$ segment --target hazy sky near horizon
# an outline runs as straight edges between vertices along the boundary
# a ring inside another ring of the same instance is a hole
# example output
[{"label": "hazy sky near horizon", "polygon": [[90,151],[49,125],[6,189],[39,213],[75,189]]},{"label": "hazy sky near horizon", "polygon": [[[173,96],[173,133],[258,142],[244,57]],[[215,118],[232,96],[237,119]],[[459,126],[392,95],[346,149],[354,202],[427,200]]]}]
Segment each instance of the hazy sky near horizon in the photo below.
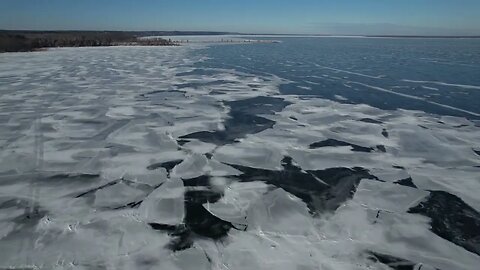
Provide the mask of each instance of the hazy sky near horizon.
[{"label": "hazy sky near horizon", "polygon": [[226,31],[252,33],[359,34],[452,35],[480,35],[480,0],[289,0],[168,0],[14,0],[0,0],[0,29],[65,30],[189,30]]}]

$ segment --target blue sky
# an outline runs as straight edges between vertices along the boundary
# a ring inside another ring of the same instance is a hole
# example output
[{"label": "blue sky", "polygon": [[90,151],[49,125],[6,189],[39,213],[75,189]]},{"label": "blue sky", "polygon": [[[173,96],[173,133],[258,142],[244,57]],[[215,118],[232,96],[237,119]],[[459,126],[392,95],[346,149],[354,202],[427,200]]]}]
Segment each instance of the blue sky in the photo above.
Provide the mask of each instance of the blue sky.
[{"label": "blue sky", "polygon": [[227,31],[257,33],[297,33],[320,34],[458,34],[480,34],[480,0],[289,0],[168,0],[14,0],[0,0],[0,29],[69,30],[191,30]]}]

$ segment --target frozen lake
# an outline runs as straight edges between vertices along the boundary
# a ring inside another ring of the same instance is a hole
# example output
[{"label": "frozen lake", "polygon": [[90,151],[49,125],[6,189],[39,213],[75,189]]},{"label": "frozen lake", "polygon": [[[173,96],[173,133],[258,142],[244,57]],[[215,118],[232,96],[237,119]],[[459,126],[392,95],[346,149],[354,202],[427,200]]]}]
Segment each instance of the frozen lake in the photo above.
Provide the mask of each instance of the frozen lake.
[{"label": "frozen lake", "polygon": [[474,40],[311,38],[274,38],[283,40],[279,43],[218,46],[66,48],[30,53],[0,54],[0,269],[351,269],[476,269],[480,263],[480,97],[480,41]]}]

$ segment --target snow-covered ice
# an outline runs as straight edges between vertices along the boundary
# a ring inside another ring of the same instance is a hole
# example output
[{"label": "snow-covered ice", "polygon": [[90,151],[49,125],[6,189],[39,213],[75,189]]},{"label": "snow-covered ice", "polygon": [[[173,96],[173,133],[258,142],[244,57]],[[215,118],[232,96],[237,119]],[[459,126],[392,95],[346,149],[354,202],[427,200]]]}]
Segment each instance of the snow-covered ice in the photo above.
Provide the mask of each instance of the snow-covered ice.
[{"label": "snow-covered ice", "polygon": [[[354,269],[476,269],[480,263],[480,126],[467,118],[434,115],[423,112],[400,109],[388,111],[362,104],[339,103],[349,99],[336,94],[337,102],[310,96],[284,95],[278,88],[289,81],[272,74],[251,74],[244,70],[202,67],[204,46],[136,47],[56,49],[41,52],[4,54],[0,56],[0,269]],[[384,76],[318,66],[328,71],[380,81]],[[409,80],[405,82],[443,86],[447,83]],[[473,89],[477,86],[453,85],[460,88]],[[451,211],[460,207],[466,211]]]}]

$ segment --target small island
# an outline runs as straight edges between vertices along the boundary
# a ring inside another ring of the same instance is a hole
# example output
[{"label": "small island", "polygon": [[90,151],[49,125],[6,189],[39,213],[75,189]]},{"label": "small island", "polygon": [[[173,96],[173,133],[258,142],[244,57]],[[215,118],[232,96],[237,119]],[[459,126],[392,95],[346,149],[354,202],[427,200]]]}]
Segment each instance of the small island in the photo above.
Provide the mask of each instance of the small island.
[{"label": "small island", "polygon": [[40,50],[47,48],[62,47],[83,47],[106,46],[175,46],[179,44],[162,38],[146,39],[141,39],[141,33],[134,32],[112,31],[16,31],[0,30],[0,53],[5,52],[24,52]]}]

